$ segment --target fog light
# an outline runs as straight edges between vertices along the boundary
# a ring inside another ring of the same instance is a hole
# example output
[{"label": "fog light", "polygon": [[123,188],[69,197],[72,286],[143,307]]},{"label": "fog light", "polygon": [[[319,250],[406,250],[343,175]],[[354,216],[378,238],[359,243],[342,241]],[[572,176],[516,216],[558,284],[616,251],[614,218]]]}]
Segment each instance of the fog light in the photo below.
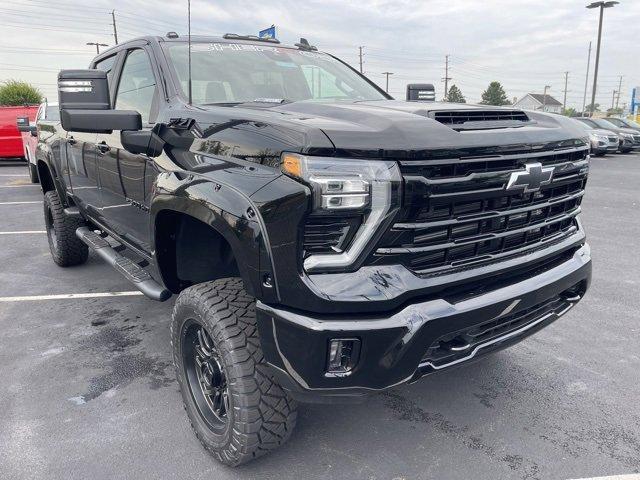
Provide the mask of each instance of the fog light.
[{"label": "fog light", "polygon": [[349,338],[347,339],[330,339],[328,350],[327,371],[326,376],[344,376],[349,375],[357,363],[360,352],[360,339]]}]

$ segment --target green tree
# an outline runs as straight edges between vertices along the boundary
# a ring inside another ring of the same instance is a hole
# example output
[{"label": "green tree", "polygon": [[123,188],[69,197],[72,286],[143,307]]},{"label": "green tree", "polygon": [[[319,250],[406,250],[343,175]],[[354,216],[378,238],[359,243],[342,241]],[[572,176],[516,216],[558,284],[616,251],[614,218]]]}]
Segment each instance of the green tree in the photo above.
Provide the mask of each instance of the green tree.
[{"label": "green tree", "polygon": [[578,115],[578,113],[575,108],[574,108],[571,107],[563,109],[563,110],[562,114],[569,117],[577,117]]},{"label": "green tree", "polygon": [[622,107],[618,107],[616,108],[612,108],[608,109],[606,113],[607,113],[608,116],[618,116],[623,114],[624,109]]},{"label": "green tree", "polygon": [[591,112],[591,113],[600,111],[600,104],[596,103],[594,104],[596,105],[591,104],[587,105],[586,108],[586,112]]},{"label": "green tree", "polygon": [[42,94],[37,88],[25,82],[14,80],[9,80],[0,84],[0,105],[7,106],[19,106],[27,104],[39,104],[42,100]]},{"label": "green tree", "polygon": [[449,102],[456,103],[466,103],[466,100],[461,91],[456,85],[451,85],[448,92],[447,99],[445,99]]},{"label": "green tree", "polygon": [[503,105],[510,105],[511,103],[508,98],[501,84],[497,81],[492,81],[489,85],[487,89],[482,93],[482,99],[481,104],[490,105],[502,106]]}]

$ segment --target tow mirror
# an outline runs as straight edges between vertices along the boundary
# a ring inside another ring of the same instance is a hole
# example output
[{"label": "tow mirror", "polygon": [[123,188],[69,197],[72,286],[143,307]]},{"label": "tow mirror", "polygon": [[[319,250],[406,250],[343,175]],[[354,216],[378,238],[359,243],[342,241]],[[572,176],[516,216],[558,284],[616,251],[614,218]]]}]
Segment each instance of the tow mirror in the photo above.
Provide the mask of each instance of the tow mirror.
[{"label": "tow mirror", "polygon": [[88,70],[61,70],[58,76],[58,92],[61,123],[64,130],[73,132],[110,133],[114,130],[140,130],[142,125],[140,113],[134,111],[126,110],[111,110],[108,82],[106,72],[100,70],[90,69]]}]

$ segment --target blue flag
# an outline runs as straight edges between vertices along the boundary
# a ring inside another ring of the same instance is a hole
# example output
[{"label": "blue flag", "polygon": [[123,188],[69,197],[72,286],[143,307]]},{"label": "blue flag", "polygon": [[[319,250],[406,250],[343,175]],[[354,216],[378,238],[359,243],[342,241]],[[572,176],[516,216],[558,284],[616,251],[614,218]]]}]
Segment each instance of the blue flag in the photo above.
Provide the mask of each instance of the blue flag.
[{"label": "blue flag", "polygon": [[276,37],[276,29],[274,25],[272,25],[272,26],[259,32],[259,37],[262,38],[270,38],[275,39]]}]

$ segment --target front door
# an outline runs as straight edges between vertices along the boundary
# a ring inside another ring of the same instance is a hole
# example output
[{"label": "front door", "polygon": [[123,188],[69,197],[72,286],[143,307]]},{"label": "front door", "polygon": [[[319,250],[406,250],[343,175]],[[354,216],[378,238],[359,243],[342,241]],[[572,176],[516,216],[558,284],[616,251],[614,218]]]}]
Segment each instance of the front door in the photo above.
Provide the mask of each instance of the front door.
[{"label": "front door", "polygon": [[[145,155],[128,153],[122,146],[119,131],[114,131],[111,135],[99,134],[97,140],[98,163],[100,172],[102,201],[101,216],[108,228],[135,246],[145,251],[150,252],[149,211],[149,176],[154,177],[153,160]],[[153,125],[151,121],[158,102],[157,84],[149,54],[142,48],[135,48],[128,51],[119,78],[115,97],[114,108],[122,110],[135,110],[141,114],[143,129],[151,129]]]},{"label": "front door", "polygon": [[100,205],[101,200],[100,196],[98,171],[96,163],[96,154],[95,147],[97,134],[93,133],[81,133],[73,132],[68,134],[64,143],[66,150],[67,166],[72,195],[76,204],[92,216],[97,215],[97,209]]}]

